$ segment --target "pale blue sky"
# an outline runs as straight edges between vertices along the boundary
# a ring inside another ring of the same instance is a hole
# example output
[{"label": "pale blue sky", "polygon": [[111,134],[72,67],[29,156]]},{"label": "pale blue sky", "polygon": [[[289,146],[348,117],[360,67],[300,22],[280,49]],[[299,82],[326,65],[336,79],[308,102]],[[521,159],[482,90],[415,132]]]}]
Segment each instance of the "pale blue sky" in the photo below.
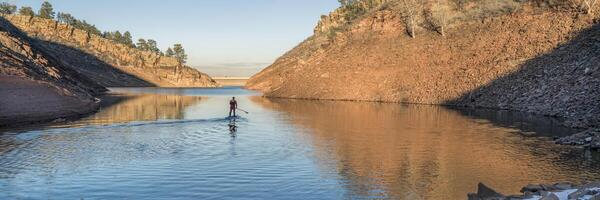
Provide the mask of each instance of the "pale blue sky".
[{"label": "pale blue sky", "polygon": [[[101,30],[129,30],[137,42],[138,37],[155,39],[162,50],[175,43],[182,43],[189,57],[188,64],[192,66],[196,66],[212,75],[220,76],[225,75],[249,75],[270,64],[278,57],[312,34],[313,29],[322,14],[327,14],[338,6],[337,0],[174,0],[170,1],[154,0],[50,0],[56,11],[71,13],[76,17],[94,24]],[[32,6],[36,12],[43,0],[7,0],[19,6]]]}]

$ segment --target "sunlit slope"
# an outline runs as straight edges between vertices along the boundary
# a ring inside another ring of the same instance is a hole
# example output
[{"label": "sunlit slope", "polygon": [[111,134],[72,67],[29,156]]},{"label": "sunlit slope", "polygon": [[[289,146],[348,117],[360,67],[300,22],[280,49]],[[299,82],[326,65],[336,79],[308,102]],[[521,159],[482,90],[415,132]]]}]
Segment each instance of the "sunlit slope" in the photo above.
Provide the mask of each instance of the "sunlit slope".
[{"label": "sunlit slope", "polygon": [[415,25],[411,27],[404,1],[390,1],[380,4],[368,4],[362,1],[367,11],[348,21],[349,8],[341,8],[322,18],[315,30],[315,34],[281,57],[270,66],[251,78],[245,87],[263,91],[266,96],[273,97],[318,99],[355,100],[474,106],[517,110],[567,118],[568,125],[583,127],[598,124],[600,93],[590,89],[600,87],[598,67],[597,42],[594,38],[598,31],[594,16],[586,14],[576,5],[551,5],[539,3],[516,3],[512,1],[467,1],[463,6],[450,1],[448,15],[453,17],[443,27],[443,36],[435,18],[436,4],[429,2],[422,4]]}]

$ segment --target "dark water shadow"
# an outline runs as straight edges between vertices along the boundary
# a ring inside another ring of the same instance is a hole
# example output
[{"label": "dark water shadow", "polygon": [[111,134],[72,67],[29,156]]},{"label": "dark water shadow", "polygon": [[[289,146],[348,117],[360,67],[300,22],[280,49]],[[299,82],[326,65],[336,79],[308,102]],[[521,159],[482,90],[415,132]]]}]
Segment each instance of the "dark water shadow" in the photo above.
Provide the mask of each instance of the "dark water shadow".
[{"label": "dark water shadow", "polygon": [[[72,128],[79,127],[82,131],[86,128],[104,128],[108,126],[116,127],[121,126],[131,127],[162,124],[170,124],[195,123],[208,121],[227,122],[227,118],[188,120],[184,120],[184,112],[186,108],[196,105],[201,102],[203,97],[195,96],[188,96],[157,94],[136,95],[116,93],[110,93],[102,96],[99,110],[95,113],[84,116],[78,119],[73,119],[65,121],[58,121],[15,128],[0,129],[0,156],[21,144],[14,140],[14,136],[27,132],[31,132],[42,131],[49,128]],[[247,119],[242,118],[237,120],[243,121]]]},{"label": "dark water shadow", "polygon": [[[457,98],[445,102],[445,104],[453,106],[498,109],[515,110],[555,117],[568,126],[582,128],[600,125],[600,95],[596,92],[600,85],[600,71],[598,63],[600,63],[600,40],[600,24],[596,24],[591,27],[585,29],[573,36],[571,40],[558,46],[551,51],[535,58],[525,61],[516,71],[492,81],[468,92]],[[469,116],[482,116],[471,112],[459,112]],[[500,121],[499,125],[504,124]]]},{"label": "dark water shadow", "polygon": [[477,119],[483,119],[490,123],[500,127],[513,128],[519,130],[519,133],[526,136],[545,137],[551,138],[572,135],[582,130],[563,126],[559,119],[516,111],[475,108],[463,108],[453,107],[449,109],[461,114],[468,118]]},{"label": "dark water shadow", "polygon": [[[4,127],[0,128],[0,136],[6,133],[16,133],[29,131],[34,130],[39,130],[53,127],[71,123],[78,120],[84,119],[94,115],[98,112],[94,112],[83,115],[75,116],[67,118],[63,118],[52,121],[49,121],[40,123],[28,124],[20,126],[14,127]],[[100,96],[101,101],[100,101],[98,110],[106,109],[116,104],[120,104],[120,103],[132,98],[134,98],[130,96],[120,95],[115,95],[105,94]],[[1,143],[0,146],[1,149]]]}]

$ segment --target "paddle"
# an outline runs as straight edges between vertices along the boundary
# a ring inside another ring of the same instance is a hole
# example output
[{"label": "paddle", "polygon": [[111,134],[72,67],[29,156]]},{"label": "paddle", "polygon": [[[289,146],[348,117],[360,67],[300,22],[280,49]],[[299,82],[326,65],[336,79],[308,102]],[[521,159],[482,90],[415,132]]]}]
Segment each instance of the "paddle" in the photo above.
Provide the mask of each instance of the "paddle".
[{"label": "paddle", "polygon": [[250,113],[242,109],[236,108],[238,110],[245,112],[247,114],[248,114]]}]

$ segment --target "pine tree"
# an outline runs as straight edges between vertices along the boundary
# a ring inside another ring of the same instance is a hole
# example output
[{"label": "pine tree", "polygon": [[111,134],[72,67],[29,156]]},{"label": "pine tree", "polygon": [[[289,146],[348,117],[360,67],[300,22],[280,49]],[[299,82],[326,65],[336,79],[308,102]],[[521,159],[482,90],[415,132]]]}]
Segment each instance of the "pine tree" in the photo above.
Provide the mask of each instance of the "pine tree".
[{"label": "pine tree", "polygon": [[44,1],[41,6],[38,12],[38,16],[42,18],[50,19],[54,19],[55,15],[55,13],[52,6],[48,1]]},{"label": "pine tree", "polygon": [[173,48],[174,56],[181,64],[185,64],[187,59],[187,56],[184,49],[181,44],[174,44]]},{"label": "pine tree", "polygon": [[73,19],[72,17],[71,22],[68,23],[72,25],[76,28],[81,29],[95,35],[100,35],[102,34],[100,30],[95,27],[95,25],[90,24],[85,21],[86,20],[81,21],[74,18]]},{"label": "pine tree", "polygon": [[121,41],[121,43],[126,45],[129,46],[133,47],[134,45],[132,39],[132,37],[129,31],[125,31],[123,35],[123,37]]},{"label": "pine tree", "polygon": [[63,23],[64,23],[64,14],[62,12],[58,12],[56,16],[56,21]]},{"label": "pine tree", "polygon": [[147,44],[148,44],[148,48],[147,50],[157,53],[160,53],[160,49],[158,48],[157,43],[156,41],[152,39],[148,39]]},{"label": "pine tree", "polygon": [[32,8],[27,6],[24,6],[19,9],[19,13],[20,15],[29,16],[34,16],[35,14]]},{"label": "pine tree", "polygon": [[121,31],[116,31],[112,33],[111,36],[112,36],[111,39],[116,42],[121,43],[123,37],[121,33],[119,32]]},{"label": "pine tree", "polygon": [[173,52],[172,48],[169,47],[166,51],[165,54],[165,56],[171,57],[174,56],[174,52]]},{"label": "pine tree", "polygon": [[113,38],[112,37],[112,33],[107,31],[103,31],[105,32],[102,32],[102,37],[104,37],[104,38],[112,40]]},{"label": "pine tree", "polygon": [[5,14],[14,14],[16,11],[16,6],[7,2],[4,2],[0,3],[0,13]]},{"label": "pine tree", "polygon": [[58,12],[56,16],[57,21],[63,23],[71,25],[75,24],[78,20],[70,14],[68,13]]},{"label": "pine tree", "polygon": [[137,40],[139,41],[137,42],[136,47],[141,50],[148,50],[148,45],[146,41],[147,40],[145,40],[141,38]]},{"label": "pine tree", "polygon": [[338,0],[338,1],[341,5],[343,7],[348,6],[357,2],[359,0]]}]

